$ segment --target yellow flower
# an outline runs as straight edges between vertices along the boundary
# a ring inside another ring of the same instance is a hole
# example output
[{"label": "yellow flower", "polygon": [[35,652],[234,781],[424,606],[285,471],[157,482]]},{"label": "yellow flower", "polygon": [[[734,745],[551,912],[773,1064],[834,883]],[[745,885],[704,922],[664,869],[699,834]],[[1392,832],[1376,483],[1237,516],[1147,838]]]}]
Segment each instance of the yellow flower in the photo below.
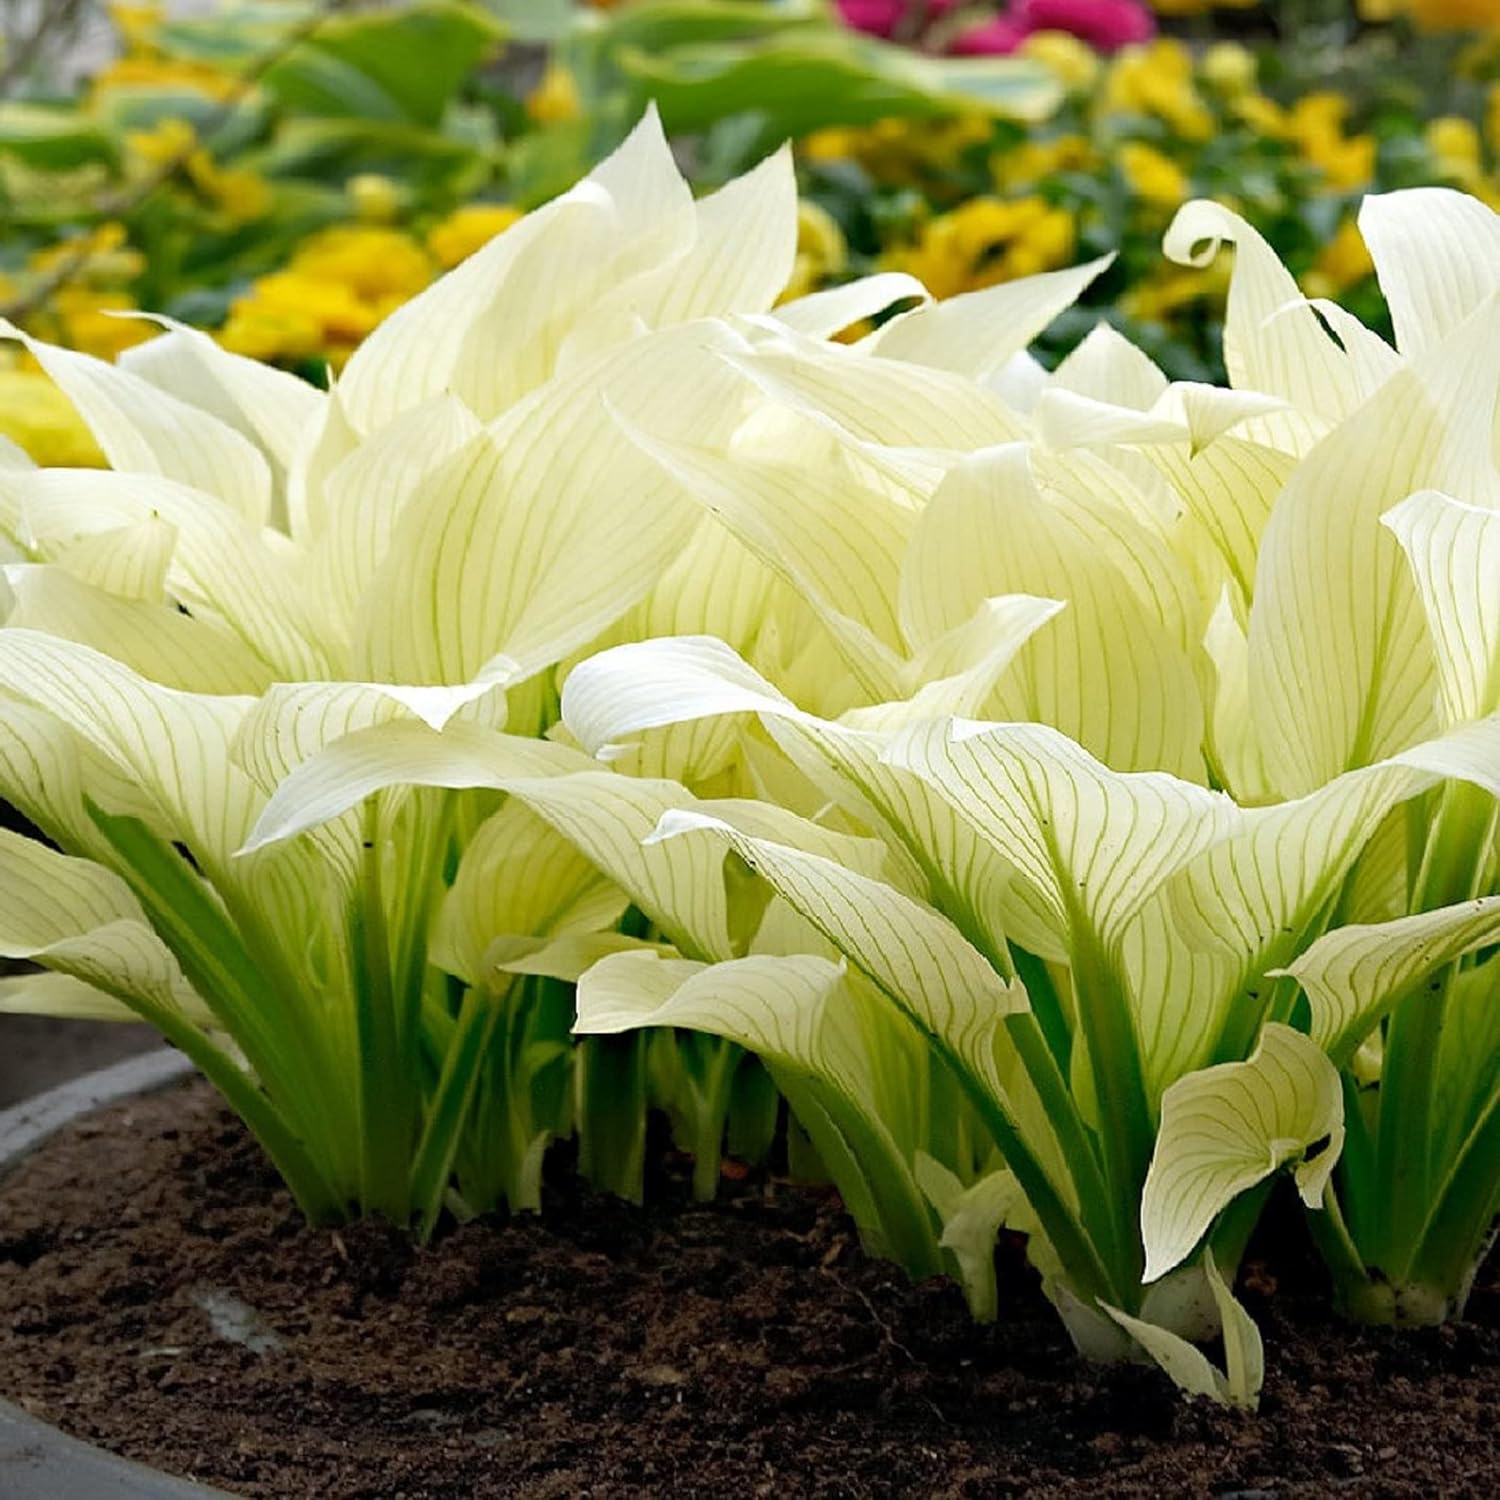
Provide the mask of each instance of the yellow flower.
[{"label": "yellow flower", "polygon": [[214,65],[195,61],[147,56],[127,56],[112,61],[93,76],[92,97],[97,102],[101,96],[115,89],[189,89],[219,103],[228,102],[242,91],[243,85],[236,76]]},{"label": "yellow flower", "polygon": [[0,434],[18,444],[39,464],[61,467],[104,467],[105,458],[70,400],[44,374],[12,369],[0,370]]},{"label": "yellow flower", "polygon": [[1490,149],[1496,156],[1500,156],[1500,83],[1491,84],[1487,97],[1486,106],[1485,131]]},{"label": "yellow flower", "polygon": [[939,189],[952,178],[954,166],[965,152],[990,141],[993,123],[982,115],[965,115],[944,121],[884,119],[862,129],[832,128],[812,133],[802,143],[803,158],[812,161],[848,160],[858,162],[876,181],[891,185],[925,186]]},{"label": "yellow flower", "polygon": [[247,169],[220,168],[206,150],[191,152],[184,165],[188,178],[199,192],[221,210],[231,224],[238,225],[263,217],[270,209],[272,202],[271,188],[264,178]]},{"label": "yellow flower", "polygon": [[108,7],[109,15],[127,51],[136,54],[150,52],[155,46],[155,31],[165,20],[165,4],[158,0],[153,3],[127,3],[123,0],[112,0]]},{"label": "yellow flower", "polygon": [[996,186],[1006,192],[1028,187],[1060,172],[1092,170],[1097,164],[1098,155],[1092,143],[1084,136],[1069,133],[1049,141],[1028,139],[1009,149],[998,153],[991,159],[991,174]]},{"label": "yellow flower", "polygon": [[368,224],[387,224],[393,222],[400,212],[402,198],[400,190],[389,177],[378,173],[360,173],[349,179],[346,188],[359,220]]},{"label": "yellow flower", "polygon": [[1075,235],[1071,216],[1036,196],[1007,202],[991,197],[974,198],[925,225],[918,245],[888,253],[885,259],[889,267],[915,274],[939,299],[1064,265],[1073,253]]},{"label": "yellow flower", "polygon": [[1272,139],[1285,139],[1287,132],[1287,116],[1281,106],[1263,94],[1251,92],[1239,96],[1231,102],[1234,114],[1258,133]]},{"label": "yellow flower", "polygon": [[143,319],[122,317],[115,314],[136,310],[132,298],[124,292],[103,291],[77,284],[70,284],[59,288],[52,296],[45,313],[55,326],[57,343],[111,361],[122,351],[155,336],[159,328]]},{"label": "yellow flower", "polygon": [[1209,47],[1203,56],[1200,71],[1203,78],[1227,97],[1236,97],[1255,89],[1258,77],[1258,63],[1254,54],[1247,48],[1235,42],[1219,42]]},{"label": "yellow flower", "polygon": [[287,268],[298,276],[341,286],[358,298],[371,301],[392,296],[405,300],[425,288],[433,276],[433,264],[422,248],[410,235],[393,228],[374,226],[336,226],[318,232],[301,245]]},{"label": "yellow flower", "polygon": [[1353,217],[1343,219],[1333,238],[1324,245],[1311,268],[1302,278],[1303,291],[1310,297],[1336,299],[1348,289],[1374,273],[1374,263]]},{"label": "yellow flower", "polygon": [[1484,174],[1480,133],[1473,123],[1461,117],[1449,116],[1432,119],[1426,127],[1425,142],[1434,159],[1435,172],[1443,179],[1465,185],[1482,181]]},{"label": "yellow flower", "polygon": [[778,301],[786,302],[815,290],[831,276],[843,270],[847,262],[847,244],[841,228],[828,212],[815,202],[800,200],[798,207],[798,231],[796,257],[792,276]]},{"label": "yellow flower", "polygon": [[428,250],[445,270],[456,265],[522,218],[522,212],[511,204],[477,203],[460,207],[430,230],[426,240]]},{"label": "yellow flower", "polygon": [[1219,257],[1211,266],[1202,269],[1190,268],[1169,270],[1144,284],[1130,289],[1120,299],[1120,310],[1137,321],[1164,322],[1174,313],[1199,303],[1222,304],[1227,294],[1229,270],[1226,257]]},{"label": "yellow flower", "polygon": [[1097,80],[1101,65],[1098,54],[1075,36],[1061,31],[1039,31],[1027,37],[1020,49],[1022,55],[1047,67],[1064,87],[1081,91],[1089,88]]},{"label": "yellow flower", "polygon": [[1118,53],[1106,73],[1102,99],[1105,111],[1144,114],[1159,118],[1184,140],[1199,141],[1210,139],[1214,129],[1213,117],[1194,86],[1192,56],[1182,44],[1172,39],[1159,39],[1151,43],[1126,47]]},{"label": "yellow flower", "polygon": [[60,267],[67,267],[68,281],[98,286],[117,286],[140,275],[146,265],[141,253],[128,245],[126,227],[117,221],[107,221],[84,233],[67,238],[36,252],[28,258],[28,266],[33,270],[45,274],[53,273]]},{"label": "yellow flower", "polygon": [[226,322],[217,335],[220,343],[231,352],[264,361],[307,358],[326,352],[325,330],[319,318],[310,310],[283,306],[270,297],[263,298],[253,293],[235,301]]},{"label": "yellow flower", "polygon": [[159,168],[186,156],[195,146],[197,138],[195,129],[187,120],[174,116],[164,116],[149,129],[125,132],[125,143],[128,151],[148,167]]},{"label": "yellow flower", "polygon": [[549,62],[538,86],[527,98],[525,104],[527,114],[536,122],[542,124],[563,123],[581,118],[582,106],[575,79],[570,70],[556,62]]},{"label": "yellow flower", "polygon": [[1144,142],[1124,142],[1119,148],[1118,154],[1121,170],[1132,192],[1149,203],[1172,208],[1186,201],[1192,192],[1186,173],[1172,159]]},{"label": "yellow flower", "polygon": [[1329,90],[1305,95],[1293,105],[1285,120],[1286,137],[1297,144],[1304,159],[1319,170],[1333,188],[1348,190],[1356,189],[1368,183],[1374,175],[1377,145],[1373,137],[1367,135],[1345,136],[1343,127],[1349,108],[1349,100]]},{"label": "yellow flower", "polygon": [[1405,0],[1403,7],[1420,29],[1434,31],[1500,29],[1500,15],[1493,0]]}]

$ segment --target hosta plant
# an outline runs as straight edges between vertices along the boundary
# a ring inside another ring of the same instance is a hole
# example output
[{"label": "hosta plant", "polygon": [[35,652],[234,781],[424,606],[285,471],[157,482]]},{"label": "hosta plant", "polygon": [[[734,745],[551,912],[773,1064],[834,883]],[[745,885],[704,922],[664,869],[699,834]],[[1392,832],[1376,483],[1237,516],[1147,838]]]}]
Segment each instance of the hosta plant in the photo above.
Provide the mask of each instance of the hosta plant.
[{"label": "hosta plant", "polygon": [[[726,594],[766,569],[781,607],[730,644],[701,634],[612,646],[571,671],[562,718],[576,742],[618,769],[546,783],[593,806],[583,851],[603,864],[673,948],[608,954],[581,978],[578,1029],[592,1035],[693,1026],[762,1055],[872,1243],[920,1274],[943,1265],[963,1278],[976,1313],[993,1311],[993,1236],[1000,1223],[1026,1230],[1045,1285],[1081,1349],[1104,1358],[1143,1349],[1189,1390],[1250,1403],[1260,1380],[1259,1340],[1228,1287],[1274,1172],[1289,1166],[1348,1309],[1364,1316],[1440,1318],[1459,1308],[1497,1207],[1497,1040],[1493,1003],[1495,797],[1500,788],[1495,558],[1489,528],[1499,376],[1495,216],[1457,194],[1425,192],[1369,200],[1362,218],[1398,332],[1392,349],[1336,307],[1308,304],[1262,240],[1231,212],[1203,202],[1183,209],[1167,242],[1174,259],[1202,261],[1227,239],[1236,250],[1225,351],[1232,388],[1174,385],[1106,329],[1049,377],[1016,352],[1098,269],[1028,281],[890,321],[855,349],[816,345],[788,326],[733,359],[766,399],[722,443],[675,409],[653,424],[617,411],[617,427],[744,549],[717,581]],[[280,841],[348,813],[376,785],[519,785],[446,732],[388,725],[331,747],[282,783],[257,836]],[[702,796],[727,766],[756,800]],[[787,591],[802,613],[797,650],[786,648]],[[1222,1334],[1222,1372],[1188,1340]],[[670,768],[680,784],[617,771]]]},{"label": "hosta plant", "polygon": [[[596,763],[544,734],[557,718],[553,669],[601,635],[669,618],[677,628],[729,631],[709,586],[713,549],[698,508],[620,426],[680,419],[726,443],[758,395],[734,361],[783,323],[762,323],[792,271],[796,194],[785,152],[713,196],[694,202],[653,115],[587,179],[504,234],[385,322],[326,391],[241,358],[176,325],[111,365],[9,329],[76,404],[111,465],[107,471],[38,469],[13,448],[0,455],[0,793],[46,837],[0,836],[0,951],[46,971],[4,982],[8,1009],[146,1018],[191,1056],[253,1129],[309,1215],[322,1220],[370,1210],[429,1229],[445,1201],[465,1210],[537,1202],[542,1147],[577,1121],[585,1166],[608,1187],[638,1195],[647,1101],[661,1103],[700,1149],[700,1188],[711,1191],[726,1114],[743,1142],[763,1144],[776,1102],[735,1048],[692,1036],[678,1054],[631,1040],[590,1045],[574,1071],[572,977],[602,952],[651,942],[624,889],[576,851],[569,812],[541,790]],[[438,790],[374,796],[293,847],[247,849],[266,800],[287,774],[329,742],[381,723],[482,736],[492,765],[538,788],[531,798]],[[901,280],[782,310],[811,335],[826,336],[911,289]]]}]

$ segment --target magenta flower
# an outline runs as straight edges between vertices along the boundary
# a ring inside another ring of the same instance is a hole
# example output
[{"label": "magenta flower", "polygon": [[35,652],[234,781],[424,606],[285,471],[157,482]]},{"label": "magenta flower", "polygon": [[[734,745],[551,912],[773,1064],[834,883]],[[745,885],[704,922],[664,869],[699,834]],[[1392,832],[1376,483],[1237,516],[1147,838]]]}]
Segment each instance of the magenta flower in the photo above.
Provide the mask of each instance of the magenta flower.
[{"label": "magenta flower", "polygon": [[[964,31],[951,42],[950,51],[963,55],[1004,55],[1014,52],[1032,33],[1049,30],[1071,33],[1100,51],[1111,52],[1131,43],[1146,40],[1155,33],[1155,22],[1145,0],[1013,0],[1004,13]],[[878,37],[910,39],[910,26],[935,21],[954,9],[961,0],[837,0],[839,13],[847,26]]]}]

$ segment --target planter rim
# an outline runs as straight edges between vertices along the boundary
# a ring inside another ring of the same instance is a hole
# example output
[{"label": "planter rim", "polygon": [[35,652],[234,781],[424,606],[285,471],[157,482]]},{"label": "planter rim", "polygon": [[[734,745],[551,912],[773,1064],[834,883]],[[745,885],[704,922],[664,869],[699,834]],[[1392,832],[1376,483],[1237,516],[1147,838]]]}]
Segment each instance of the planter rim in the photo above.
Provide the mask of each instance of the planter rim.
[{"label": "planter rim", "polygon": [[[231,1500],[227,1493],[169,1475],[74,1438],[0,1398],[0,1492],[9,1500]],[[75,1079],[0,1112],[0,1179],[9,1174],[30,1154],[64,1127],[104,1106],[167,1087],[193,1073],[191,1061],[178,1052],[163,1047]]]}]

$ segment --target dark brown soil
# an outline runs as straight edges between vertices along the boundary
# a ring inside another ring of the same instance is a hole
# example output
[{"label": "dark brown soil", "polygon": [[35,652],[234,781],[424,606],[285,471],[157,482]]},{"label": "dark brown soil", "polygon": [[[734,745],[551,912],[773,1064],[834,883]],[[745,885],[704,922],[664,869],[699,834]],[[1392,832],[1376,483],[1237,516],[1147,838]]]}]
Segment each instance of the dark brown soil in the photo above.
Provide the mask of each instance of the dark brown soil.
[{"label": "dark brown soil", "polygon": [[1009,1248],[997,1328],[975,1329],[952,1285],[914,1286],[862,1253],[835,1199],[772,1180],[732,1183],[714,1207],[688,1206],[680,1164],[664,1162],[645,1211],[590,1197],[559,1171],[543,1219],[455,1227],[421,1253],[378,1225],[335,1233],[306,1229],[253,1146],[201,1084],[99,1115],[32,1157],[0,1192],[0,1386],[9,1397],[80,1436],[247,1496],[382,1500],[516,1496],[1236,1496],[1493,1496],[1500,1473],[1500,1282],[1491,1263],[1462,1326],[1427,1332],[1354,1331],[1331,1324],[1304,1250],[1274,1266],[1252,1256],[1245,1295],[1266,1336],[1269,1370],[1261,1414],[1250,1418],[1179,1400],[1153,1370],[1083,1367]]}]

